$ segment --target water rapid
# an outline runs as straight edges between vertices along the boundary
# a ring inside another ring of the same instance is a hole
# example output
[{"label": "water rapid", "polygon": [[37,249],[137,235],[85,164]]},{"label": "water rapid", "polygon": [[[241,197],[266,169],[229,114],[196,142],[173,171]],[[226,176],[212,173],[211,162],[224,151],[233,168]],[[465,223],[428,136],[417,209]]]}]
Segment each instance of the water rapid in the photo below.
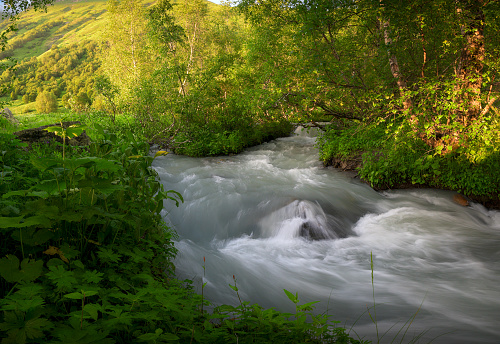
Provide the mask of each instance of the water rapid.
[{"label": "water rapid", "polygon": [[[313,135],[298,131],[296,136],[280,139],[249,149],[240,155],[197,159],[172,154],[156,159],[155,166],[166,189],[174,189],[183,195],[185,202],[178,208],[167,202],[164,211],[167,221],[178,233],[176,266],[179,277],[191,279],[199,289],[203,278],[206,283],[205,294],[214,304],[238,304],[237,297],[228,285],[233,283],[232,276],[236,276],[240,295],[244,300],[285,311],[292,311],[295,307],[284,294],[283,289],[298,293],[301,302],[318,301],[316,313],[327,312],[351,330],[351,335],[376,341],[376,329],[367,311],[376,316],[381,343],[391,342],[403,328],[396,341],[406,343],[417,337],[421,343],[500,343],[500,212],[488,210],[476,203],[466,208],[452,202],[453,192],[428,189],[376,192],[366,185],[335,169],[321,167]],[[203,257],[207,257],[205,275],[203,271]],[[373,257],[373,286],[372,281],[371,257]]]}]

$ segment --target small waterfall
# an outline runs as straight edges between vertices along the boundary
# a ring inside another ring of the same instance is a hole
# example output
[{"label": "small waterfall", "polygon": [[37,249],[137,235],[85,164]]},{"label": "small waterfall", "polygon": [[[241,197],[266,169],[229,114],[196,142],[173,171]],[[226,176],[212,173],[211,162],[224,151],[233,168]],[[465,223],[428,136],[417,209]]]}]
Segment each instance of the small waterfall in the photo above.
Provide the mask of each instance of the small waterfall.
[{"label": "small waterfall", "polygon": [[262,236],[267,237],[294,238],[301,237],[312,240],[338,239],[339,235],[335,231],[335,227],[330,223],[334,221],[334,217],[326,215],[322,208],[318,203],[305,200],[293,200],[293,201],[268,215],[261,220],[259,224],[261,228]]}]

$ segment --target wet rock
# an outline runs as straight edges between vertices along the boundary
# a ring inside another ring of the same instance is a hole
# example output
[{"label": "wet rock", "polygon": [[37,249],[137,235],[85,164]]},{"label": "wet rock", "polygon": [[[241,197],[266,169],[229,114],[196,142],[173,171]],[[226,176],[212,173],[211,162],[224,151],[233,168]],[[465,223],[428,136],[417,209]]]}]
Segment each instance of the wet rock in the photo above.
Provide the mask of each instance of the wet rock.
[{"label": "wet rock", "polygon": [[357,156],[350,159],[347,159],[333,158],[326,164],[325,165],[334,167],[339,169],[343,171],[354,171],[358,170],[361,166],[362,164],[362,160],[361,156]]},{"label": "wet rock", "polygon": [[316,226],[309,222],[304,222],[300,227],[299,232],[299,236],[310,240],[320,240],[335,239],[335,236],[331,233],[328,232],[324,229],[317,228]]},{"label": "wet rock", "polygon": [[458,204],[464,206],[469,206],[469,202],[468,201],[463,195],[459,194],[455,194],[453,197],[453,201]]},{"label": "wet rock", "polygon": [[[41,144],[45,144],[49,143],[54,140],[58,142],[63,143],[63,138],[58,136],[51,132],[44,130],[49,127],[61,125],[60,123],[57,123],[20,131],[14,133],[20,140],[31,145],[31,144],[36,143]],[[66,139],[66,144],[74,146],[86,146],[90,144],[90,139],[85,132],[76,137],[70,139]],[[77,125],[82,124],[78,121],[74,121],[72,122],[63,122],[62,124],[65,129],[72,125]]]}]

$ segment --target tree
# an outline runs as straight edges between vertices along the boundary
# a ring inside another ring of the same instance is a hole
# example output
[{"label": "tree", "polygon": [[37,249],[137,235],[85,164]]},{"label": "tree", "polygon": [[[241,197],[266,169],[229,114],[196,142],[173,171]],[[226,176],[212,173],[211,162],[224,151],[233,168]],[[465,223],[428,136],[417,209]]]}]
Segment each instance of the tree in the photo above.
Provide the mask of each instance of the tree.
[{"label": "tree", "polygon": [[107,76],[104,75],[100,75],[95,78],[95,89],[98,94],[103,96],[111,107],[113,112],[112,122],[115,122],[117,109],[115,102],[115,98],[119,91],[117,87],[113,85]]},{"label": "tree", "polygon": [[[272,32],[277,35],[289,34],[293,39],[280,47],[290,56],[296,56],[296,69],[307,71],[301,75],[286,74],[288,81],[298,78],[296,90],[302,90],[303,97],[309,101],[309,108],[319,108],[329,115],[347,118],[381,118],[404,119],[401,123],[432,147],[437,148],[463,146],[472,131],[486,132],[485,126],[494,118],[486,114],[492,109],[500,89],[497,81],[500,76],[500,52],[496,29],[500,28],[500,1],[446,0],[405,2],[398,0],[361,0],[341,1],[319,0],[264,0],[260,1],[242,0],[239,7],[255,27],[262,27],[273,42]],[[284,53],[277,59],[273,58],[273,62],[281,67],[285,61],[291,61]],[[279,81],[282,76],[276,68],[270,75],[270,83]],[[281,29],[288,26],[288,31]]]},{"label": "tree", "polygon": [[58,106],[57,103],[57,99],[55,95],[51,92],[44,91],[40,93],[39,93],[37,97],[36,96],[35,107],[38,113],[49,113],[54,112],[56,111]]},{"label": "tree", "polygon": [[120,102],[126,105],[129,101],[132,90],[141,82],[139,81],[151,74],[154,66],[155,58],[151,53],[146,34],[147,33],[145,15],[146,11],[141,1],[137,0],[108,0],[108,11],[109,15],[103,42],[102,47],[102,52],[100,58],[105,73],[109,78],[112,84],[116,85],[120,91]]}]

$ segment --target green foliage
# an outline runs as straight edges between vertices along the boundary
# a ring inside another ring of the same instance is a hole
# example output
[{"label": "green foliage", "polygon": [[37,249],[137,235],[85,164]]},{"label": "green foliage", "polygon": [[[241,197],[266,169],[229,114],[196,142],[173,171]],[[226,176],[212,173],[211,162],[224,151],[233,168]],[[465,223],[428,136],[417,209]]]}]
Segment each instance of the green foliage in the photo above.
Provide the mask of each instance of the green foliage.
[{"label": "green foliage", "polygon": [[[493,145],[485,144],[485,140],[492,140],[497,136],[489,131],[482,132],[472,139],[472,135],[466,145],[460,146],[458,150],[447,149],[442,147],[434,150],[429,150],[429,146],[417,135],[411,126],[400,123],[382,123],[377,125],[351,126],[346,129],[331,128],[319,139],[320,157],[325,163],[329,163],[332,159],[337,158],[346,160],[362,155],[362,164],[359,170],[360,177],[374,186],[386,188],[397,187],[403,185],[421,185],[458,191],[466,195],[481,196],[491,199],[500,199],[500,176],[497,172],[500,167],[500,152],[497,144]],[[399,128],[397,134],[390,135],[394,127]]]},{"label": "green foliage", "polygon": [[[141,155],[149,148],[139,143],[128,143],[104,132],[108,140],[91,144],[89,157],[47,158],[34,157],[24,154],[13,143],[10,151],[3,152],[0,186],[2,190],[0,232],[2,238],[1,257],[2,295],[0,324],[5,342],[25,343],[43,338],[57,342],[114,343],[120,335],[125,342],[137,336],[133,332],[143,326],[142,321],[147,319],[151,324],[168,319],[171,315],[163,305],[162,298],[173,295],[183,289],[178,282],[169,282],[170,288],[166,290],[168,271],[172,272],[173,266],[170,260],[176,253],[170,239],[173,233],[162,224],[163,200],[170,199],[178,204],[183,199],[174,191],[164,191],[151,167],[152,157]],[[83,128],[73,127],[59,134],[70,137]],[[5,135],[1,147],[11,139]],[[51,312],[41,311],[49,304]],[[175,304],[175,299],[171,298],[169,302]],[[57,127],[50,129],[58,133]],[[158,313],[158,307],[165,314]]]},{"label": "green foliage", "polygon": [[20,62],[13,71],[6,71],[2,73],[0,79],[13,90],[17,96],[22,95],[23,104],[34,102],[38,94],[43,90],[51,92],[57,97],[62,97],[63,103],[67,108],[81,112],[89,108],[95,95],[94,84],[94,79],[100,66],[99,62],[95,57],[98,45],[88,42],[83,42],[78,45],[66,47],[55,47],[46,53],[40,58],[34,58]]},{"label": "green foliage", "polygon": [[328,126],[326,130],[318,139],[317,145],[320,149],[320,158],[325,164],[329,164],[332,158],[348,159],[355,158],[366,151],[379,149],[385,136],[385,129],[381,126],[377,126],[372,124],[354,123],[350,121],[340,121],[335,124]]},{"label": "green foliage", "polygon": [[110,79],[104,75],[98,75],[95,79],[95,89],[97,93],[103,97],[111,108],[113,115],[113,122],[115,121],[117,108],[115,102],[115,98],[120,90],[111,83]]},{"label": "green foliage", "polygon": [[35,105],[37,112],[42,113],[47,113],[56,112],[58,106],[57,105],[57,100],[55,95],[51,92],[44,91],[40,93],[39,93],[36,99],[36,103]]},{"label": "green foliage", "polygon": [[9,120],[5,117],[1,115],[0,116],[0,127],[1,129],[6,131],[15,130],[17,127]]}]

